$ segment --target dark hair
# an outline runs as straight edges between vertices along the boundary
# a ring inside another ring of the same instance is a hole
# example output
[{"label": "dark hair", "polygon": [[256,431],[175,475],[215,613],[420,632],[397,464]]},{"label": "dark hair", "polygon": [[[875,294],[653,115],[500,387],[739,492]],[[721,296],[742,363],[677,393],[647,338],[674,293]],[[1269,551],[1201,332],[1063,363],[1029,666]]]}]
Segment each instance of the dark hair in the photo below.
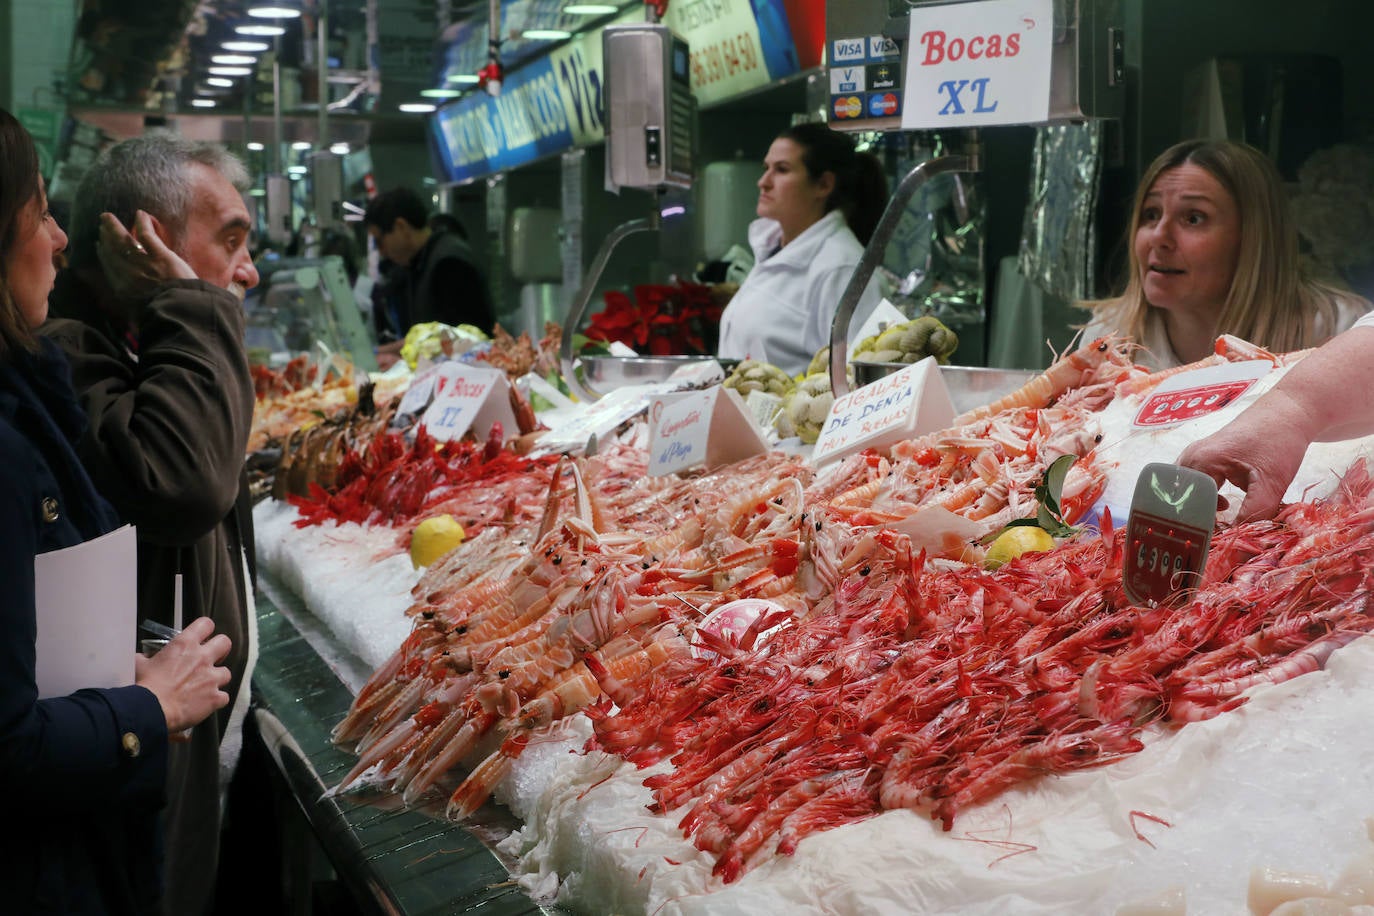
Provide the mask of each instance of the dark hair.
[{"label": "dark hair", "polygon": [[835,187],[826,203],[826,210],[840,209],[850,229],[863,245],[868,243],[884,211],[888,197],[886,176],[881,162],[873,154],[856,152],[853,141],[848,136],[819,123],[806,123],[791,126],[780,133],[778,138],[790,140],[802,147],[802,159],[811,180],[819,179],[826,171],[835,175]]},{"label": "dark hair", "polygon": [[364,217],[364,225],[375,226],[384,234],[391,231],[394,227],[397,219],[404,219],[412,228],[421,229],[427,225],[428,217],[428,210],[417,194],[409,188],[402,187],[391,190],[379,195],[368,204]]},{"label": "dark hair", "polygon": [[0,359],[6,359],[14,349],[33,350],[36,346],[34,337],[22,316],[10,291],[7,259],[16,242],[24,210],[39,193],[39,164],[36,150],[31,137],[14,116],[0,107]]}]

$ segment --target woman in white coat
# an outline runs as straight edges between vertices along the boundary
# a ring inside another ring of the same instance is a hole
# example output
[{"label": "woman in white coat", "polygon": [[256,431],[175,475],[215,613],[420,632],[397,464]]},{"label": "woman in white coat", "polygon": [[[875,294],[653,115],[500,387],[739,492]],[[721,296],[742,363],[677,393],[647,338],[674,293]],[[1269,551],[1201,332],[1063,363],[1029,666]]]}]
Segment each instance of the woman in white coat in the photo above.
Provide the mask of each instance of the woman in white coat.
[{"label": "woman in white coat", "polygon": [[[804,372],[814,354],[830,342],[831,324],[841,297],[887,202],[887,185],[880,161],[870,154],[856,152],[850,138],[821,124],[801,124],[786,129],[773,141],[764,162],[765,172],[759,181],[758,218],[750,225],[749,238],[757,263],[722,315],[718,356],[730,359],[752,358],[769,362],[792,374]],[[876,282],[870,281],[856,310],[855,329],[880,300]]]}]

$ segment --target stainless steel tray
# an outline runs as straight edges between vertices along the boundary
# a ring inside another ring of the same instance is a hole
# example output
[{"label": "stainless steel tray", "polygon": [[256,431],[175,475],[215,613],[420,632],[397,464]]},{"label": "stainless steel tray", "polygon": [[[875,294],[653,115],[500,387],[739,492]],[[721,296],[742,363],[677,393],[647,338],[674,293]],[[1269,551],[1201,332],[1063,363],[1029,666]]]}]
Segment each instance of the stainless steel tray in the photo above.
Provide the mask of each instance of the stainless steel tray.
[{"label": "stainless steel tray", "polygon": [[607,356],[581,356],[580,360],[583,368],[584,384],[596,393],[603,393],[626,385],[643,384],[664,381],[680,367],[710,360],[711,356],[639,356],[629,357]]}]

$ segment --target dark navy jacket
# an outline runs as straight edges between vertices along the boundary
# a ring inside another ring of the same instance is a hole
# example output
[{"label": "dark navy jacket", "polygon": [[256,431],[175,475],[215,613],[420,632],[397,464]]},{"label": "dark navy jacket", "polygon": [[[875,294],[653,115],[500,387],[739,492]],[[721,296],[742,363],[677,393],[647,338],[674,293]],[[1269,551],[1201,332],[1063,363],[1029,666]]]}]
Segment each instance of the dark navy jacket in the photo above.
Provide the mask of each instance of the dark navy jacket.
[{"label": "dark navy jacket", "polygon": [[157,816],[163,800],[167,753],[166,722],[157,699],[144,687],[81,690],[67,697],[38,700],[35,682],[35,612],[34,555],[94,538],[118,524],[113,510],[97,495],[72,447],[86,421],[72,394],[65,360],[52,342],[42,341],[39,355],[20,353],[0,362],[0,785],[5,785],[7,824],[0,832],[0,907],[4,912],[81,914],[154,912],[161,892]]}]

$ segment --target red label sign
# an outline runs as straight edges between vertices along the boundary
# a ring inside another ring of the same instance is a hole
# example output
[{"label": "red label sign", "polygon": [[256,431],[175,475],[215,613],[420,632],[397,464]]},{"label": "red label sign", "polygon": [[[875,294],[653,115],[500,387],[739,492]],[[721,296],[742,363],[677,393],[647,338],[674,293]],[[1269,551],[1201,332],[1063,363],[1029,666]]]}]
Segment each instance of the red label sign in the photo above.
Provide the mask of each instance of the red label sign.
[{"label": "red label sign", "polygon": [[1126,549],[1132,552],[1134,563],[1127,565],[1127,580],[1124,584],[1132,596],[1156,602],[1162,601],[1181,589],[1195,587],[1200,580],[1204,559],[1204,549],[1211,533],[1148,513],[1133,511],[1127,528]]},{"label": "red label sign", "polygon": [[1224,408],[1241,396],[1254,384],[1254,379],[1213,384],[1151,395],[1143,404],[1134,421],[1135,426],[1148,427],[1163,426],[1196,418]]}]

